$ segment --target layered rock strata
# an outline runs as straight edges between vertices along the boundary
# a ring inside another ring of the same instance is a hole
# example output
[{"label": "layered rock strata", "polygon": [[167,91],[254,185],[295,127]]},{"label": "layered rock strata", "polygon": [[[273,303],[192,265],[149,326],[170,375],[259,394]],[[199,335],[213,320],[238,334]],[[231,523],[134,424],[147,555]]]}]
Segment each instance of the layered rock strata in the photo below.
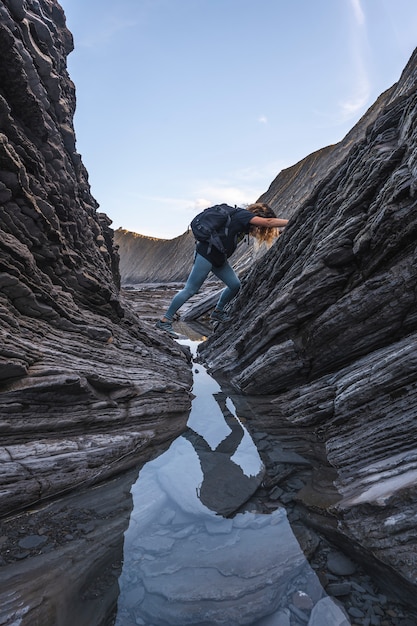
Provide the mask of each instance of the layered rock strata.
[{"label": "layered rock strata", "polygon": [[[195,248],[195,239],[190,229],[178,237],[166,240],[149,237],[122,229],[117,229],[114,233],[115,243],[120,255],[120,271],[122,286],[126,287],[146,283],[185,282],[192,266]],[[245,238],[239,245],[233,256],[230,260],[238,274],[245,273],[253,262],[253,257],[258,258],[266,251],[264,246],[255,250],[252,242]],[[208,280],[213,283],[217,280],[211,273]]]},{"label": "layered rock strata", "polygon": [[[416,295],[417,273],[417,95],[417,53],[413,54],[398,83],[379,102],[379,109],[373,108],[367,124],[361,119],[362,135],[317,184],[301,204],[287,207],[292,218],[283,236],[247,277],[231,311],[235,321],[225,329],[220,329],[201,347],[201,354],[213,372],[250,396],[264,396],[252,418],[253,427],[278,438],[282,436],[304,440],[304,451],[317,468],[329,464],[338,494],[336,503],[326,498],[318,478],[312,489],[299,493],[299,499],[310,512],[312,523],[320,524],[374,568],[384,582],[415,604],[417,547],[414,525],[417,514],[417,401],[417,318]],[[270,188],[268,194],[279,214],[280,195]],[[285,184],[287,201],[291,195]]]},{"label": "layered rock strata", "polygon": [[120,272],[123,286],[143,283],[162,282],[185,282],[192,265],[194,246],[194,239],[191,231],[173,239],[167,240],[148,237],[122,229],[117,229],[114,234],[116,244],[120,250]]},{"label": "layered rock strata", "polygon": [[0,417],[0,513],[4,513],[75,486],[106,477],[154,454],[156,445],[169,441],[184,428],[190,403],[189,390],[191,378],[186,357],[176,344],[163,341],[146,323],[140,323],[120,294],[119,261],[109,218],[96,210],[99,206],[91,194],[86,170],[76,149],[73,123],[75,91],[66,69],[66,59],[73,47],[72,37],[66,27],[64,12],[56,0],[7,0],[0,4]]}]

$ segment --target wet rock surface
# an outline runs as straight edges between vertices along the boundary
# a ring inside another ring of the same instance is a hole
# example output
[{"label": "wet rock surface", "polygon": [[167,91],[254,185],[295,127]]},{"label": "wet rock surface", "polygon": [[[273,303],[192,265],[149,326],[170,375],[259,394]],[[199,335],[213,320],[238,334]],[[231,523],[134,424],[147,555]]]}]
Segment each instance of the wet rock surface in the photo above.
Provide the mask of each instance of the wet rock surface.
[{"label": "wet rock surface", "polygon": [[[177,534],[182,533],[183,538],[172,541],[169,551],[154,540],[154,561],[141,560],[142,552],[140,542],[131,548],[138,567],[131,570],[128,579],[122,581],[122,597],[137,590],[138,580],[143,593],[138,597],[119,614],[116,624],[120,626],[137,622],[136,605],[143,623],[170,626],[200,623],[260,626],[287,613],[293,615],[292,624],[302,623],[314,608],[318,609],[324,595],[318,579],[308,565],[286,519],[285,511],[282,509],[268,515],[239,514],[228,520],[214,519],[210,522],[191,528],[178,526]],[[342,622],[343,612],[334,604],[334,612]],[[322,621],[322,625],[330,623],[327,619]],[[281,543],[277,547],[277,536]],[[171,525],[175,529],[175,519]]]},{"label": "wet rock surface", "polygon": [[[77,623],[81,626],[114,625],[132,626],[139,623],[156,626],[166,622],[160,617],[161,597],[169,592],[164,581],[185,565],[187,574],[193,550],[188,551],[194,540],[201,547],[196,527],[176,521],[168,506],[164,508],[165,514],[157,517],[156,524],[139,534],[123,557],[123,536],[132,520],[131,486],[138,474],[136,470],[95,488],[51,503],[0,522],[1,567],[0,572],[0,623],[8,624],[19,615],[18,606],[23,602],[26,608],[22,623],[30,625],[41,619],[44,625]],[[328,598],[323,595],[312,576],[299,559],[298,575],[291,561],[298,553],[291,535],[286,540],[289,557],[283,560],[287,563],[286,584],[279,597],[278,589],[282,568],[278,562],[276,591],[281,607],[270,622],[266,617],[256,623],[260,626],[284,625],[289,626],[324,626],[336,605],[346,613],[346,622],[342,621],[341,613],[335,613],[334,624],[360,626],[411,626],[417,623],[417,612],[383,590],[355,558],[323,534],[319,527],[312,528],[298,494],[311,482],[312,467],[300,447],[296,453],[290,444],[272,440],[266,432],[252,433],[261,455],[268,468],[262,487],[224,524],[231,524],[220,531],[227,545],[244,522],[246,513],[261,514],[258,531],[265,532],[266,553],[271,553],[268,519],[262,523],[262,516],[279,515],[274,524],[283,524],[283,510],[290,524],[291,530]],[[274,553],[269,567],[267,557],[258,552],[261,561],[256,565],[255,555],[246,559],[247,574],[277,565]],[[150,576],[153,582],[146,585],[148,597],[141,614],[149,613],[149,618],[138,617],[135,608],[146,596],[138,593],[139,580]],[[204,545],[208,547],[210,534],[215,541],[221,526],[215,519],[204,524]],[[121,579],[123,563],[136,558],[138,563]],[[115,607],[121,588],[123,592],[123,610],[115,618]],[[175,623],[175,606],[169,605],[171,624]],[[207,555],[217,567],[219,554]],[[187,579],[171,580],[175,588]],[[143,523],[141,514],[136,513],[138,528]],[[280,447],[284,454],[277,460],[276,450]],[[194,568],[202,567],[201,559],[197,558]],[[153,603],[153,592],[159,599],[156,608]],[[206,595],[207,585],[202,584],[201,594]],[[162,589],[158,589],[158,577],[162,577]],[[263,607],[254,604],[254,614]],[[282,526],[282,532],[289,532],[289,526]],[[243,554],[237,541],[237,555]],[[148,556],[143,560],[144,547]],[[193,587],[195,579],[186,588]],[[261,593],[260,602],[266,601]],[[247,545],[243,553],[249,554]]]},{"label": "wet rock surface", "polygon": [[[262,486],[237,512],[255,512],[268,514],[282,507],[286,510],[291,527],[303,551],[327,594],[343,608],[352,626],[411,626],[417,622],[417,611],[412,600],[393,584],[393,571],[383,567],[376,567],[366,550],[362,551],[344,539],[338,528],[339,513],[335,507],[342,497],[337,488],[337,472],[327,459],[325,438],[322,431],[309,429],[306,433],[298,427],[291,428],[285,423],[275,427],[276,434],[258,427],[270,414],[271,397],[242,396],[226,382],[224,389],[230,394],[240,418],[249,430],[267,470]],[[129,292],[130,304],[139,315],[157,316],[159,309],[178,291],[179,285],[163,285],[159,294],[155,284],[147,290],[145,285]],[[195,302],[200,313],[200,322],[175,322],[175,330],[183,335],[187,333],[195,339],[210,336],[215,337],[222,332],[219,326],[212,328],[201,310],[201,301],[209,300],[210,287],[206,293],[194,298],[183,310],[181,318],[191,317]],[[288,626],[307,624],[312,615],[311,608],[301,606],[306,599],[297,597],[297,584],[283,601],[282,624]],[[317,614],[313,625],[320,626],[325,623],[323,615]],[[134,618],[125,615],[127,625],[135,624]],[[327,606],[325,616],[329,615]],[[151,307],[156,302],[157,308]]]},{"label": "wet rock surface", "polygon": [[76,623],[82,626],[97,626],[105,624],[114,611],[118,596],[118,578],[121,572],[123,555],[123,534],[127,527],[132,506],[130,488],[137,475],[138,470],[134,470],[97,487],[63,499],[48,503],[0,522],[1,565],[0,570],[0,624],[8,626],[12,624],[52,626],[69,626]]},{"label": "wet rock surface", "polygon": [[[310,515],[303,503],[303,491],[310,488],[313,479],[314,469],[299,441],[277,440],[265,432],[254,430],[252,435],[267,469],[263,485],[251,499],[241,510],[271,512],[280,507],[285,507],[293,531],[304,552],[327,594],[341,605],[353,626],[411,626],[417,623],[417,611],[411,604],[402,602],[392,588],[389,572],[384,580],[376,578],[369,570],[366,554],[360,556],[347,545],[340,543],[337,532],[329,533],[328,528],[319,524],[312,524]],[[311,614],[307,608],[302,606],[302,599],[288,598],[287,624],[298,624],[307,623],[306,616]],[[332,467],[320,468],[322,492],[318,496],[323,500],[336,502],[339,497],[332,484]],[[239,406],[239,414],[247,414],[247,402],[245,398]],[[251,424],[246,422],[247,427],[251,429]]]}]

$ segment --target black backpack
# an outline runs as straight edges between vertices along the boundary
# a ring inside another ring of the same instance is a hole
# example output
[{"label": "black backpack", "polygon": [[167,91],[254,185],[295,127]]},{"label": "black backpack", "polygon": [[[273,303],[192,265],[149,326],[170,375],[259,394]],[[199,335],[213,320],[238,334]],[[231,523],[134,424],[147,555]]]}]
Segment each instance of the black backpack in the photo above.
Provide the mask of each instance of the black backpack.
[{"label": "black backpack", "polygon": [[227,236],[229,227],[231,221],[231,217],[238,209],[237,207],[233,208],[225,204],[220,204],[206,209],[193,218],[190,225],[195,238],[198,241],[208,242],[209,246],[207,252],[210,253],[212,247],[217,248],[221,253],[226,253],[223,243],[222,238]]}]

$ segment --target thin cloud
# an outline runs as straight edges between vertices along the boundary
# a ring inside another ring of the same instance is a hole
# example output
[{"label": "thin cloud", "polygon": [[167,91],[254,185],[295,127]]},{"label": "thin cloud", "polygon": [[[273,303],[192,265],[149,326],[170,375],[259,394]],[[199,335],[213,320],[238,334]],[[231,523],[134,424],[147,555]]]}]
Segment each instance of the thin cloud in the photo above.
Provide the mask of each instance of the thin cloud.
[{"label": "thin cloud", "polygon": [[271,183],[281,170],[291,166],[294,162],[281,159],[239,169],[228,172],[224,178],[195,180],[190,186],[190,193],[187,197],[163,196],[154,195],[148,196],[135,192],[129,194],[133,199],[144,203],[149,202],[166,207],[181,208],[186,211],[194,211],[198,209],[203,209],[218,203],[225,202],[233,205],[254,202],[260,195],[266,191]]},{"label": "thin cloud", "polygon": [[281,159],[268,162],[261,165],[247,167],[232,173],[233,177],[237,181],[241,181],[254,187],[258,187],[260,182],[269,186],[270,183],[282,169],[286,168],[294,164],[292,162]]},{"label": "thin cloud", "polygon": [[356,22],[361,26],[365,26],[365,15],[361,5],[361,0],[350,0]]},{"label": "thin cloud", "polygon": [[76,42],[78,48],[94,48],[111,43],[115,37],[125,30],[129,30],[138,26],[138,22],[133,20],[124,19],[117,16],[112,17],[107,17],[101,22],[95,24],[95,30],[92,28],[87,37],[81,40]]},{"label": "thin cloud", "polygon": [[193,209],[203,209],[212,205],[222,203],[226,203],[233,206],[236,205],[240,206],[254,202],[265,190],[264,188],[241,185],[237,185],[224,182],[220,183],[208,184],[197,193],[193,204]]},{"label": "thin cloud", "polygon": [[369,100],[369,96],[370,90],[367,82],[360,86],[359,84],[356,88],[356,93],[354,94],[348,99],[344,101],[340,102],[340,112],[342,121],[346,121],[355,116],[366,106]]},{"label": "thin cloud", "polygon": [[237,187],[230,186],[218,187],[212,186],[214,187],[204,189],[204,195],[196,199],[194,205],[195,208],[205,208],[214,204],[225,203],[232,205],[240,205],[243,203],[255,201],[251,192]]},{"label": "thin cloud", "polygon": [[279,173],[283,169],[293,164],[282,160],[273,160],[265,163],[259,166],[251,166],[230,172],[227,175],[224,179],[220,179],[208,181],[201,181],[196,184],[194,197],[191,204],[187,202],[187,208],[194,211],[203,209],[213,205],[225,202],[230,205],[234,205],[243,206],[255,202],[268,188],[271,183]]},{"label": "thin cloud", "polygon": [[366,17],[361,4],[361,0],[350,0],[349,4],[352,10],[354,20],[354,24],[351,35],[352,62],[353,74],[355,77],[355,84],[349,97],[339,103],[341,122],[346,122],[362,111],[369,101],[371,89],[366,63],[368,43],[368,39],[366,27]]},{"label": "thin cloud", "polygon": [[[254,202],[263,194],[280,171],[291,164],[280,161],[270,161],[259,167],[249,167],[231,172],[223,179],[201,180],[195,181],[187,197],[181,196],[146,195],[136,191],[128,193],[130,203],[122,203],[117,197],[109,198],[118,217],[115,228],[122,227],[128,230],[156,238],[169,239],[178,236],[186,231],[193,216],[208,207],[222,203],[244,207]],[[153,216],[161,214],[165,217],[155,226]]]},{"label": "thin cloud", "polygon": [[268,120],[266,116],[265,115],[261,115],[258,119],[258,122],[262,124],[268,124]]}]

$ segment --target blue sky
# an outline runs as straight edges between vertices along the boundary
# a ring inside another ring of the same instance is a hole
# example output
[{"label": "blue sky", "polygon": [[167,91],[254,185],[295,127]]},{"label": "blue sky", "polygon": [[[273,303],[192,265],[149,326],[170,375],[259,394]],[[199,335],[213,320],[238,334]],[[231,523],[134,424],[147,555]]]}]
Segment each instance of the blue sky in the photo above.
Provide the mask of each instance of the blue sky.
[{"label": "blue sky", "polygon": [[68,58],[68,71],[76,86],[77,106],[74,122],[79,152],[88,171],[92,193],[114,225],[145,235],[169,239],[182,234],[197,211],[219,202],[242,205],[255,201],[268,187],[277,174],[319,148],[340,141],[381,93],[397,81],[417,43],[417,0],[117,0],[60,0],[67,17],[67,25],[74,37],[75,49]]}]

